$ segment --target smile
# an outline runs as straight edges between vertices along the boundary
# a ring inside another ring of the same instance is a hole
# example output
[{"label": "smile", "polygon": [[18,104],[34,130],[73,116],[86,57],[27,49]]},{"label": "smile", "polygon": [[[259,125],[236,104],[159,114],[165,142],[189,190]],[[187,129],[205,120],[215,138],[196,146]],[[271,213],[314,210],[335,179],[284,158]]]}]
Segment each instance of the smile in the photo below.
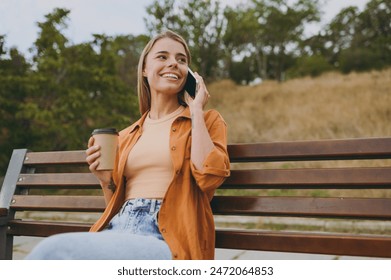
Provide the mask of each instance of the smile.
[{"label": "smile", "polygon": [[178,80],[179,78],[176,74],[170,73],[166,73],[161,76],[164,78],[168,78]]}]

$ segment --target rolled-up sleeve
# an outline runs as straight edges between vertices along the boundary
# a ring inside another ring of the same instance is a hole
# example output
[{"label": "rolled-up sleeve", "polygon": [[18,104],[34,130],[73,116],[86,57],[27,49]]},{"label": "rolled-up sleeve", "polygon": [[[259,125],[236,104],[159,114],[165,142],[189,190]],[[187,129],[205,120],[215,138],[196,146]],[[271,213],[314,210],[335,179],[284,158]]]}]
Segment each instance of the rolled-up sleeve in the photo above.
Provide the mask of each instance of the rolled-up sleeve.
[{"label": "rolled-up sleeve", "polygon": [[227,149],[227,127],[225,122],[217,111],[213,111],[210,115],[206,115],[206,124],[211,138],[215,146],[205,159],[201,170],[197,169],[191,161],[191,171],[196,182],[202,191],[207,192],[213,191],[221,185],[226,178],[230,176],[230,164]]}]

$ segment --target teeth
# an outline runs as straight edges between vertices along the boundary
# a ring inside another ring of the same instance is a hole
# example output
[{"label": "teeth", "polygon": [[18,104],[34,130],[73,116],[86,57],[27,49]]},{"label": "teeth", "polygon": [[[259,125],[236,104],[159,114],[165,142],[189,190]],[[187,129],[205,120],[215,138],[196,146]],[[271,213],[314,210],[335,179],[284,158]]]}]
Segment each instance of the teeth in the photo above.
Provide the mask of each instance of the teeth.
[{"label": "teeth", "polygon": [[178,79],[178,76],[174,74],[168,73],[166,74],[164,74],[163,77],[167,78],[171,78]]}]

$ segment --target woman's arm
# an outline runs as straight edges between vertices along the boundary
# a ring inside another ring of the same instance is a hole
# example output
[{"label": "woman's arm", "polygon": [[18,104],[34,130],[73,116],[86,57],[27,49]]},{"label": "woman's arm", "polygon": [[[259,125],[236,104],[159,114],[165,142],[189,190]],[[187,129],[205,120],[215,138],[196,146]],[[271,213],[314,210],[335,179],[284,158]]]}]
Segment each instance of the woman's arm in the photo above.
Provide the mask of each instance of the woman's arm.
[{"label": "woman's arm", "polygon": [[209,153],[213,150],[214,146],[213,142],[210,136],[207,128],[205,123],[204,114],[203,110],[210,96],[207,90],[204,82],[201,76],[196,73],[195,74],[197,81],[197,91],[196,96],[194,100],[186,93],[186,102],[188,105],[190,110],[192,123],[192,129],[191,156],[191,160],[196,168],[196,169],[201,170],[204,161]]},{"label": "woman's arm", "polygon": [[191,154],[191,160],[196,168],[201,171],[204,162],[208,154],[213,150],[214,146],[206,126],[204,116],[204,112],[200,109],[196,109],[191,112],[192,126],[192,131]]}]

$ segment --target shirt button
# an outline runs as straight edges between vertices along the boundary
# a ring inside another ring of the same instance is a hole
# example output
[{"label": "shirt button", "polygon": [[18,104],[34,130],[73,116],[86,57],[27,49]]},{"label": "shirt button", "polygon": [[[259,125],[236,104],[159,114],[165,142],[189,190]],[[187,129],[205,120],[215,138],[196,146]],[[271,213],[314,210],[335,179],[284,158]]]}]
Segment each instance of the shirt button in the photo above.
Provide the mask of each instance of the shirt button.
[{"label": "shirt button", "polygon": [[173,151],[177,150],[176,149],[176,146],[172,146],[171,149]]},{"label": "shirt button", "polygon": [[174,253],[173,256],[174,258],[178,258],[178,254],[176,253]]},{"label": "shirt button", "polygon": [[164,228],[162,228],[162,233],[166,233],[166,229]]},{"label": "shirt button", "polygon": [[176,170],[176,174],[179,175],[180,174],[180,170]]},{"label": "shirt button", "polygon": [[171,131],[176,132],[176,128],[175,127],[171,129],[173,130]]}]

